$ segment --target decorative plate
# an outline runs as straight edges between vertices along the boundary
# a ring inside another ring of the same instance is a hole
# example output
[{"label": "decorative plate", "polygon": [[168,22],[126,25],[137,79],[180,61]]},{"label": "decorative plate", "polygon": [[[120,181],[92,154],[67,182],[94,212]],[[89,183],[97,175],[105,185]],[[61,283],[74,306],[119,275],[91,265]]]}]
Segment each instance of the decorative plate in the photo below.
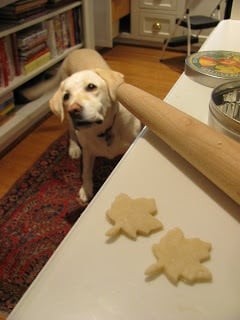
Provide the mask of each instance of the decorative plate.
[{"label": "decorative plate", "polygon": [[225,82],[240,79],[240,52],[226,51],[222,51],[201,51],[191,55],[185,59],[185,73],[194,80],[200,83],[210,87],[214,87]]}]

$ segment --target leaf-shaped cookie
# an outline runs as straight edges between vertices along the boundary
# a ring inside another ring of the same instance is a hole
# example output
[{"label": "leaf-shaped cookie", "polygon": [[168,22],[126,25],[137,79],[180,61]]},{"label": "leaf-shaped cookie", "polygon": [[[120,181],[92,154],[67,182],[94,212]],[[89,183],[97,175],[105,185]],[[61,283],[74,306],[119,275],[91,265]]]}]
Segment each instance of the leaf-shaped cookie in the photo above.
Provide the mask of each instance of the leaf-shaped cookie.
[{"label": "leaf-shaped cookie", "polygon": [[156,204],[154,199],[142,198],[132,199],[127,195],[122,193],[117,196],[112,204],[110,209],[106,213],[106,215],[109,220],[115,226],[106,232],[107,236],[111,237],[115,236],[122,231],[131,238],[136,239],[137,234],[147,235],[153,231],[156,231],[162,228],[161,222],[152,216],[157,212]]},{"label": "leaf-shaped cookie", "polygon": [[179,227],[171,230],[161,239],[159,244],[154,244],[152,249],[155,256],[157,258],[157,262],[149,267],[145,272],[148,277],[159,273],[164,272],[170,281],[177,285],[178,280],[183,280],[187,282],[192,283],[199,281],[211,281],[212,276],[209,270],[199,263],[209,258],[209,252],[211,249],[211,244],[203,241],[197,238],[186,239]]}]

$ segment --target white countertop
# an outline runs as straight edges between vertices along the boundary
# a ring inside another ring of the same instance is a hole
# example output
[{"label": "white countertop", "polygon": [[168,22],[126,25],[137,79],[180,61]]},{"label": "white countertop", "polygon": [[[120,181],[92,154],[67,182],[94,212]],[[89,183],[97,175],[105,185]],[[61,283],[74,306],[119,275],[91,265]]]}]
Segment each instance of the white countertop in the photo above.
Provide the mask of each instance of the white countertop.
[{"label": "white countertop", "polygon": [[[104,320],[137,319],[135,320],[180,319],[236,320],[240,318],[240,207],[147,129],[145,129],[135,142],[69,233],[8,318],[10,320],[61,320],[65,319]],[[191,286],[181,283],[177,286],[172,285],[163,274],[152,281],[145,281],[144,270],[155,261],[151,251],[152,244],[157,243],[166,232],[176,226],[181,228],[187,237],[197,237],[212,243],[211,259],[203,264],[213,273],[213,282],[198,284]],[[149,237],[139,237],[135,242],[122,235],[114,242],[108,243],[104,232],[110,228],[104,214],[114,199],[121,191],[132,197],[152,197],[156,199],[158,210],[157,216],[164,225],[164,230],[153,234]],[[207,124],[208,118],[208,105],[212,89],[194,82],[183,74],[166,97],[166,101]],[[203,46],[202,50],[212,50],[216,49],[240,51],[240,21],[227,20],[220,23]]]}]

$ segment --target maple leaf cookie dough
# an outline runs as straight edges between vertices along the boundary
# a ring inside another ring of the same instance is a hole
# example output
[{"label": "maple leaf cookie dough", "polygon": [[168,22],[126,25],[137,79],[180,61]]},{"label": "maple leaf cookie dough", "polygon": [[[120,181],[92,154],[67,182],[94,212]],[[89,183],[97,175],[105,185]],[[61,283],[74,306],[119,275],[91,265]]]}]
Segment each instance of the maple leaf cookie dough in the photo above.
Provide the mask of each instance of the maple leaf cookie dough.
[{"label": "maple leaf cookie dough", "polygon": [[106,232],[106,236],[113,237],[117,235],[122,232],[132,239],[136,239],[137,234],[148,235],[152,232],[162,229],[162,224],[157,218],[153,217],[157,212],[156,204],[154,199],[150,198],[141,198],[131,199],[128,195],[121,193],[115,199],[110,208],[106,213],[107,218],[114,226]]},{"label": "maple leaf cookie dough", "polygon": [[209,270],[200,263],[210,258],[211,244],[203,241],[197,238],[186,239],[182,231],[178,228],[174,228],[167,233],[160,241],[158,244],[154,244],[152,248],[153,253],[157,260],[157,262],[148,267],[145,273],[148,276],[152,276],[158,273],[164,273],[171,282],[175,284],[180,280],[191,283],[206,281],[211,281],[212,276]]}]

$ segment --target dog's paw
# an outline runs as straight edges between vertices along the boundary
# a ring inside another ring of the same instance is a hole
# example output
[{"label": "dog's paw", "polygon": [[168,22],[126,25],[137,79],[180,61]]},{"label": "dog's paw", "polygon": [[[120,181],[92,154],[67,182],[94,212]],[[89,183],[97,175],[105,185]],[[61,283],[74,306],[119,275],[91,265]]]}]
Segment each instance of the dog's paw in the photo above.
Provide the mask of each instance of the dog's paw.
[{"label": "dog's paw", "polygon": [[79,145],[73,140],[70,139],[69,144],[69,151],[68,149],[69,155],[72,159],[76,159],[80,158],[81,154],[81,149]]},{"label": "dog's paw", "polygon": [[91,194],[88,192],[86,192],[85,188],[82,186],[79,191],[79,197],[82,202],[84,202],[84,203],[89,201],[92,195],[93,194]]}]

